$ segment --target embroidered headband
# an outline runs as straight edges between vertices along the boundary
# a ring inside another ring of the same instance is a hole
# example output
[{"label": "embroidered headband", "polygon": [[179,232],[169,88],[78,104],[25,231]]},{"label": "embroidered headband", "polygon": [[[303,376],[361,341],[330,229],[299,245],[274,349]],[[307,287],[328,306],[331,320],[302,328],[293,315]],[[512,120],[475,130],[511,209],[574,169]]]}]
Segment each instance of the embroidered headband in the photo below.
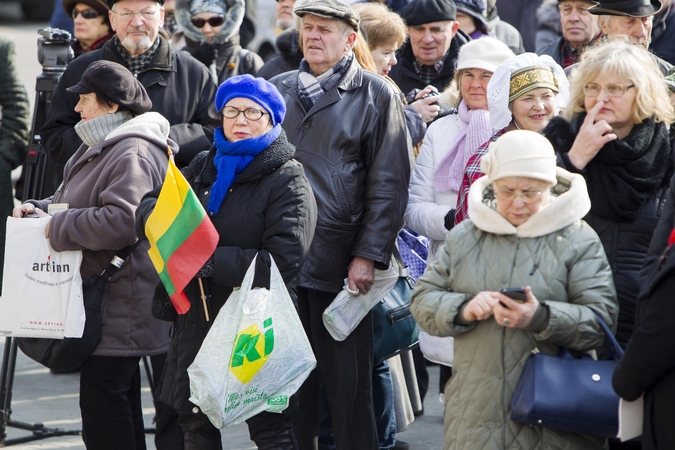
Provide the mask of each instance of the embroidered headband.
[{"label": "embroidered headband", "polygon": [[537,88],[550,88],[556,93],[560,92],[558,82],[551,67],[547,66],[529,66],[513,72],[510,78],[509,102],[530,91]]}]

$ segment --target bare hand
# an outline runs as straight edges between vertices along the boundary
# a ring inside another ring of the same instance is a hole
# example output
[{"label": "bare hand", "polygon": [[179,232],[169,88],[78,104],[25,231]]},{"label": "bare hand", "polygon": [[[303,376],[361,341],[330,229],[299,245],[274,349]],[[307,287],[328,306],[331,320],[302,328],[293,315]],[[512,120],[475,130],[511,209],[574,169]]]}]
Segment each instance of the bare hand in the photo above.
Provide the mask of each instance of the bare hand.
[{"label": "bare hand", "polygon": [[596,121],[597,115],[604,105],[604,101],[598,101],[594,107],[588,111],[581,127],[568,154],[571,163],[579,169],[583,169],[594,158],[604,145],[613,140],[617,139],[617,135],[612,132],[612,127],[604,120]]},{"label": "bare hand", "polygon": [[512,299],[503,294],[497,292],[499,299],[494,309],[494,318],[497,323],[502,326],[512,328],[524,328],[528,326],[532,320],[539,306],[539,302],[532,292],[531,287],[527,285],[525,288],[526,298],[525,302],[519,302]]},{"label": "bare hand", "polygon": [[39,218],[46,217],[49,215],[42,210],[38,208],[36,208],[33,204],[29,203],[25,203],[17,206],[13,209],[12,217],[17,218],[24,218],[29,217],[34,214],[37,214]]},{"label": "bare hand", "polygon": [[431,96],[426,98],[414,101],[411,105],[422,117],[425,122],[430,122],[437,117],[440,110],[440,107],[436,104],[431,104],[437,102],[437,96]]},{"label": "bare hand", "polygon": [[371,260],[356,256],[351,262],[348,269],[348,286],[350,290],[354,291],[358,290],[362,294],[367,294],[372,287],[374,278],[374,262]]},{"label": "bare hand", "polygon": [[491,317],[494,313],[493,309],[499,301],[497,292],[482,291],[472,298],[463,309],[463,319],[468,322],[472,322],[485,320]]}]

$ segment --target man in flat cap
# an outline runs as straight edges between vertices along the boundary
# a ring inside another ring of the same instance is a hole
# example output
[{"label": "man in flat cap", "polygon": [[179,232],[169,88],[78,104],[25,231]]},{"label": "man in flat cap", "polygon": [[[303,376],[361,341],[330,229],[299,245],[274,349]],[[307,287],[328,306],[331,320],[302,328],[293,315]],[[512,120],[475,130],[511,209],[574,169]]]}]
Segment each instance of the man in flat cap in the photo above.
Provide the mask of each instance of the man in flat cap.
[{"label": "man in flat cap", "polygon": [[317,200],[318,221],[313,241],[298,280],[298,307],[300,316],[317,358],[317,368],[299,390],[299,409],[294,426],[301,450],[315,449],[319,426],[319,378],[323,384],[332,419],[335,443],[338,450],[375,450],[379,448],[372,399],[373,334],[371,316],[367,315],[343,342],[333,340],[322,322],[322,314],[347,282],[347,288],[356,293],[367,293],[373,284],[374,269],[387,269],[407,203],[410,166],[408,158],[406,125],[400,98],[385,79],[361,69],[352,52],[360,17],[351,7],[339,0],[317,0],[296,3],[294,13],[301,18],[302,49],[304,56],[297,71],[276,76],[272,80],[286,101],[288,110],[282,126],[296,149],[295,158],[302,163]]},{"label": "man in flat cap", "polygon": [[[600,0],[598,4],[588,9],[590,13],[599,16],[599,22],[603,35],[610,39],[620,37],[627,38],[633,43],[648,49],[651,41],[654,15],[662,9],[662,3],[658,0]],[[667,74],[672,65],[654,55],[663,74]]]}]

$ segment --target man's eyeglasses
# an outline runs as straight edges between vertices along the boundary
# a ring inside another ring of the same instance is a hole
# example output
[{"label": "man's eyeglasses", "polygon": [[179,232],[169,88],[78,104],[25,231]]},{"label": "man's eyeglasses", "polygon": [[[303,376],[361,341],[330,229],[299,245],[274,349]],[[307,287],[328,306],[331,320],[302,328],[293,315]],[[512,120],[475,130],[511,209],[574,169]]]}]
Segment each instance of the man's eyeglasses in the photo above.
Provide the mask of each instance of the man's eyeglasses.
[{"label": "man's eyeglasses", "polygon": [[584,94],[589,97],[597,97],[603,89],[609,97],[620,97],[624,95],[628,89],[633,88],[635,85],[613,84],[607,84],[604,88],[597,84],[593,83],[587,83],[583,89]]},{"label": "man's eyeglasses", "polygon": [[84,19],[93,19],[99,17],[100,14],[98,10],[92,9],[87,9],[83,10],[73,9],[71,15],[72,19],[74,20],[81,14]]},{"label": "man's eyeglasses", "polygon": [[248,108],[244,110],[240,110],[234,107],[230,106],[226,106],[223,110],[223,117],[229,119],[236,119],[239,115],[243,113],[245,118],[252,121],[257,121],[261,119],[265,115],[269,115],[269,113],[260,110],[256,108]]},{"label": "man's eyeglasses", "polygon": [[216,27],[221,26],[224,22],[225,18],[221,15],[216,15],[218,16],[213,16],[207,19],[194,17],[190,19],[195,27],[202,29],[207,23],[212,27]]},{"label": "man's eyeglasses", "polygon": [[130,21],[136,14],[140,14],[143,19],[148,21],[153,20],[155,16],[159,9],[154,9],[132,10],[125,10],[119,11],[111,11],[115,14],[123,21]]}]

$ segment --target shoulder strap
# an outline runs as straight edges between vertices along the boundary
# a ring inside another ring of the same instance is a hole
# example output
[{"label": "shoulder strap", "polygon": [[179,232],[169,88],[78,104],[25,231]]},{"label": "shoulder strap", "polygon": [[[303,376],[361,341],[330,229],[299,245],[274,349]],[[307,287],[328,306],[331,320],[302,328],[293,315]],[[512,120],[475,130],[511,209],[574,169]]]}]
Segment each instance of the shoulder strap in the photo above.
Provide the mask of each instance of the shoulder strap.
[{"label": "shoulder strap", "polygon": [[115,272],[123,265],[125,261],[129,256],[140,244],[142,240],[137,240],[135,243],[131,244],[116,252],[115,256],[113,258],[106,268],[101,274],[101,278],[102,278],[107,282],[111,279]]}]

